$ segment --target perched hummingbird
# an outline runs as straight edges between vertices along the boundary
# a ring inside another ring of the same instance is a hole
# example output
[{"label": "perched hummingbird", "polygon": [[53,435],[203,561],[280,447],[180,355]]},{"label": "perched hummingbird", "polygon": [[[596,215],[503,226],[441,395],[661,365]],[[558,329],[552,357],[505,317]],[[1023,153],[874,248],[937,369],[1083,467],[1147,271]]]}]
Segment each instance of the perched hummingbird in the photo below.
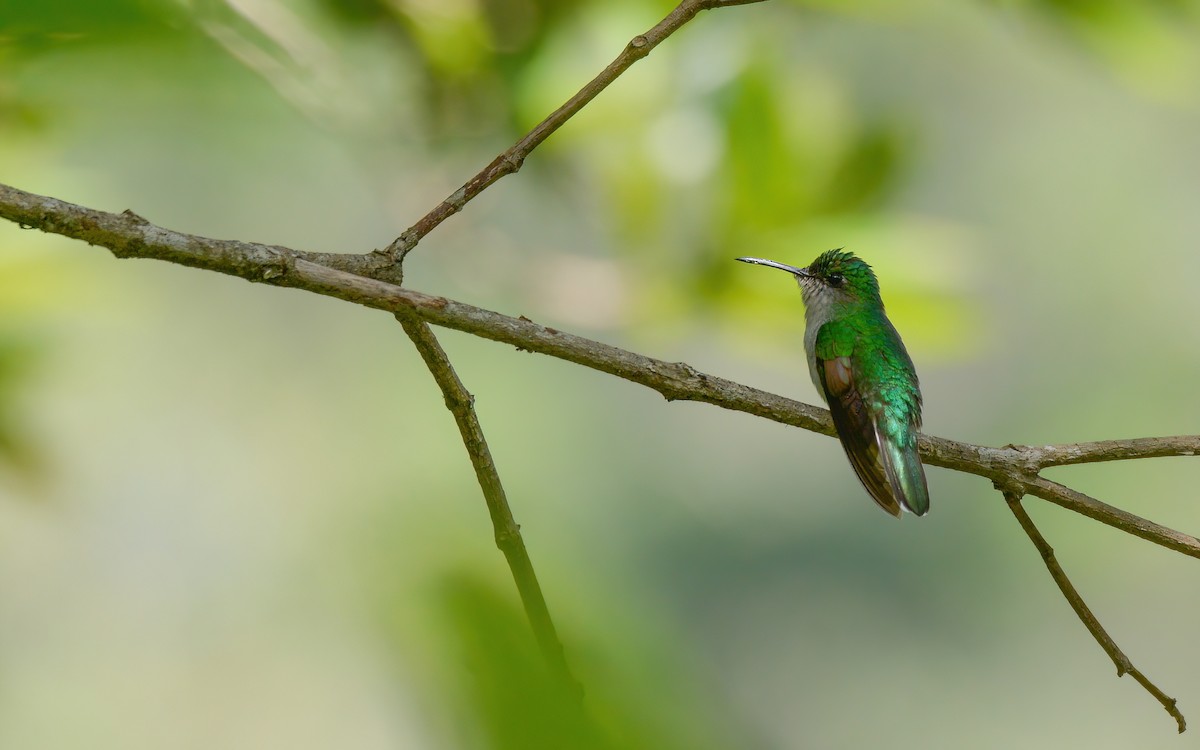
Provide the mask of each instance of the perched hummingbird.
[{"label": "perched hummingbird", "polygon": [[794,275],[799,285],[805,307],[806,329],[804,343],[812,380],[830,408],[839,439],[859,479],[879,506],[898,518],[903,510],[922,516],[929,511],[929,498],[925,476],[918,452],[917,433],[921,425],[922,400],[915,368],[896,330],[886,316],[877,280],[870,266],[851,253],[836,249],[823,253],[804,269],[761,258],[741,257],[736,260],[784,270]]}]

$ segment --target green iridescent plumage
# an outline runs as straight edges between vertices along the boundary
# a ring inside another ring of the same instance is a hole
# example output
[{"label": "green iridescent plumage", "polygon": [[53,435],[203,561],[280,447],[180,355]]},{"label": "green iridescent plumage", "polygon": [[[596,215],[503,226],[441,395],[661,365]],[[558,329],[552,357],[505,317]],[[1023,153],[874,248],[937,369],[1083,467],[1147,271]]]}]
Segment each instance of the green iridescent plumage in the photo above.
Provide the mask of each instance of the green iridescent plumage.
[{"label": "green iridescent plumage", "polygon": [[872,497],[885,510],[898,517],[902,509],[923,516],[929,509],[928,489],[917,449],[917,436],[921,423],[921,396],[914,366],[899,336],[885,314],[877,280],[869,266],[853,254],[838,249],[824,253],[805,269],[756,258],[738,258],[743,261],[775,267],[792,273],[800,285],[805,305],[806,325],[805,345],[813,382],[830,407],[840,440],[855,472]]}]

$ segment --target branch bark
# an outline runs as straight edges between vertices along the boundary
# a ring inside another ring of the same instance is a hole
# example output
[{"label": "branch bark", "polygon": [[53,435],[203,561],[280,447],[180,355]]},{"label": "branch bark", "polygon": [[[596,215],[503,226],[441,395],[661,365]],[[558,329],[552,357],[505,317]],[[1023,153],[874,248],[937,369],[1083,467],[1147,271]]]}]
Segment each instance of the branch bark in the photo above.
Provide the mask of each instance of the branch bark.
[{"label": "branch bark", "polygon": [[374,277],[399,283],[401,264],[408,253],[431,231],[491,185],[503,177],[518,171],[529,154],[635,63],[644,58],[657,46],[704,10],[757,3],[764,0],[683,0],[661,21],[643,34],[634,37],[611,63],[573,96],[509,148],[400,235],[379,256],[392,264],[390,268],[380,269]]},{"label": "branch bark", "polygon": [[518,525],[515,520],[491,453],[474,408],[474,398],[465,388],[436,337],[425,322],[411,315],[397,314],[397,319],[413,343],[441,390],[448,410],[452,413],[469,456],[486,503],[493,527],[496,545],[504,555],[516,585],[524,609],[543,657],[555,675],[577,695],[582,695],[582,689],[571,672]]},{"label": "branch bark", "polygon": [[[523,317],[512,317],[321,265],[322,255],[254,243],[203,238],[158,227],[129,211],[117,215],[98,211],[0,184],[0,216],[23,226],[78,239],[110,249],[117,257],[158,259],[233,275],[252,281],[302,289],[393,313],[405,321],[424,321],[574,362],[654,389],[667,399],[700,401],[833,436],[832,419],[825,410],[698,371],[686,363],[665,362],[534,323]],[[922,434],[919,447],[924,462],[988,478],[1008,496],[1033,495],[1160,545],[1200,559],[1200,540],[1109,505],[1038,474],[1046,466],[1166,456],[1194,456],[1200,449],[1200,435],[1108,441],[1070,445],[986,447]],[[1173,702],[1137,671],[1118,662],[1118,666],[1132,675],[1185,726]],[[538,638],[551,659],[562,657],[551,623]],[[471,428],[463,436],[474,461],[481,459],[471,447]],[[1046,562],[1061,589],[1062,583],[1050,557]],[[525,576],[523,564],[518,559],[513,576]],[[485,465],[480,486],[490,481]],[[1062,588],[1073,608],[1077,606],[1066,588]],[[420,333],[414,342],[422,349]],[[543,615],[535,611],[530,622]]]},{"label": "branch bark", "polygon": [[1169,436],[1149,438],[1087,442],[1061,446],[1019,446],[1039,469],[1056,466],[1162,456],[1195,455],[1200,449],[1200,440],[1195,436]]},{"label": "branch bark", "polygon": [[1009,508],[1026,534],[1040,554],[1052,578],[1078,617],[1104,651],[1109,655],[1117,669],[1118,677],[1129,674],[1163,706],[1164,710],[1176,720],[1179,734],[1186,730],[1186,719],[1178,709],[1176,700],[1166,694],[1137,669],[1104,628],[1078,592],[1057,560],[1053,549],[1040,532],[1022,505],[1020,495],[1006,490],[1003,494]]},{"label": "branch bark", "polygon": [[[435,378],[456,421],[488,506],[497,545],[506,557],[536,639],[550,668],[578,693],[582,692],[572,675],[469,395],[427,323],[433,323],[570,361],[653,388],[669,400],[695,400],[745,412],[826,435],[834,435],[833,423],[825,410],[702,373],[684,363],[667,363],[533,323],[523,316],[516,319],[454,301],[400,288],[403,260],[422,238],[500,178],[518,171],[529,154],[631,66],[703,10],[756,3],[763,0],[684,0],[648,32],[633,38],[611,64],[538,125],[400,235],[385,249],[363,254],[308,253],[277,246],[202,238],[157,227],[129,210],[118,216],[0,185],[0,216],[27,228],[35,228],[107,247],[118,257],[154,258],[242,277],[248,280],[304,289],[394,313]],[[1003,493],[1008,506],[1040,554],[1064,597],[1117,667],[1119,676],[1129,672],[1176,720],[1181,734],[1187,725],[1175,702],[1137,670],[1106,632],[1075,589],[1020,501],[1028,493],[1126,532],[1193,557],[1200,557],[1200,540],[1129,513],[1039,475],[1051,466],[1166,456],[1194,456],[1200,448],[1200,435],[1104,441],[1068,445],[984,447],[921,435],[920,448],[924,462],[986,477]]]},{"label": "branch bark", "polygon": [[[701,401],[830,436],[835,434],[828,411],[698,371],[687,363],[662,361],[534,323],[523,316],[516,318],[321,265],[322,255],[254,243],[203,238],[158,227],[128,210],[120,215],[98,211],[0,184],[0,216],[20,225],[81,240],[110,249],[117,257],[158,259],[236,276],[255,282],[302,289],[393,313],[403,322],[424,357],[437,356],[414,322],[420,320],[577,363],[654,389],[667,399]],[[1050,466],[1168,456],[1193,456],[1200,452],[1200,435],[1106,441],[1065,445],[985,447],[922,434],[919,445],[923,462],[988,478],[1009,497],[1036,496],[1123,531],[1190,556],[1200,558],[1200,540],[1109,505],[1059,483],[1041,477],[1039,471]],[[469,403],[436,361],[430,366],[447,396],[447,402],[454,412],[482,485],[488,498],[499,545],[521,538],[504,530],[517,527],[510,513],[494,503],[504,493],[484,454],[474,447],[478,425],[461,421],[472,418],[452,403]],[[502,546],[539,641],[553,668],[572,681],[527,555]],[[1104,631],[1080,614],[1081,619],[1122,670],[1131,674],[1176,718],[1182,732],[1185,721],[1172,700],[1106,645]],[[1040,535],[1036,538],[1026,529],[1073,609],[1082,603],[1061,572]],[[1009,501],[1019,521],[1025,510]]]},{"label": "branch bark", "polygon": [[[0,216],[20,225],[67,236],[110,249],[118,257],[152,258],[233,275],[252,281],[302,289],[392,313],[416,316],[427,322],[569,361],[654,389],[668,400],[687,400],[708,403],[830,436],[835,434],[829,411],[698,371],[687,363],[662,361],[538,324],[522,316],[517,318],[328,267],[317,262],[322,256],[263,244],[202,238],[161,228],[130,212],[115,214],[98,211],[0,184]],[[923,434],[920,439],[921,458],[928,464],[977,475],[1020,493],[1039,497],[1123,531],[1190,556],[1200,558],[1200,540],[1112,506],[1039,475],[1042,466],[1164,456],[1192,456],[1200,452],[1200,435],[1036,447],[1015,446],[987,447]]]}]

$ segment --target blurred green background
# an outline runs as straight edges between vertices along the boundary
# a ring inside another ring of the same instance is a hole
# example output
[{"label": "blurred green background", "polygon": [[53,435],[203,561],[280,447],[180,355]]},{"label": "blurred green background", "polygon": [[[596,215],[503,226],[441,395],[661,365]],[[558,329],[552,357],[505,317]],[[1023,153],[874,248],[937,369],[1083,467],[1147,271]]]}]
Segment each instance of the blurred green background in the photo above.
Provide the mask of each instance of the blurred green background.
[{"label": "blurred green background", "polygon": [[[543,678],[464,452],[431,378],[391,317],[335,301],[157,262],[116,262],[105,250],[0,223],[0,748],[545,748],[1180,747],[1171,719],[1131,679],[1121,679],[1070,611],[997,494],[978,479],[931,468],[932,516],[895,523],[872,506],[833,440],[705,405],[675,403],[606,375],[448,331],[441,336],[471,391],[598,730],[582,730]],[[633,68],[508,177],[428,237],[409,259],[406,283],[816,403],[801,354],[801,299],[787,278],[731,262],[743,253],[803,264],[828,247],[845,246],[871,261],[922,377],[930,433],[983,444],[1059,442],[1197,432],[1200,367],[1200,1],[772,2],[705,13]],[[346,253],[381,247],[576,90],[672,5],[641,0],[0,0],[0,182],[198,234]],[[1200,569],[1195,562],[1031,499],[1028,504],[1077,586],[1126,652],[1200,726]],[[1198,532],[1195,460],[1159,460],[1055,470],[1052,477],[1182,531]]]}]

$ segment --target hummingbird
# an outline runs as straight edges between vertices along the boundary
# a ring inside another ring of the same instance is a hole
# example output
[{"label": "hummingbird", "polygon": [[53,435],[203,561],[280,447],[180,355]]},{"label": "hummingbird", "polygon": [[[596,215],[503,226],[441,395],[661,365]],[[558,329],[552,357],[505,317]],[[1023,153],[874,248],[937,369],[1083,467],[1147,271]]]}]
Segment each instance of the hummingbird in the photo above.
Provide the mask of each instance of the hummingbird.
[{"label": "hummingbird", "polygon": [[852,253],[837,249],[822,253],[808,267],[800,268],[761,258],[739,257],[739,261],[776,268],[792,274],[798,283],[805,308],[805,351],[813,383],[831,411],[838,437],[859,480],[878,505],[897,518],[902,510],[921,516],[929,511],[928,488],[916,441],[921,422],[922,398],[914,366],[900,337],[886,315],[876,277],[870,266]]}]

